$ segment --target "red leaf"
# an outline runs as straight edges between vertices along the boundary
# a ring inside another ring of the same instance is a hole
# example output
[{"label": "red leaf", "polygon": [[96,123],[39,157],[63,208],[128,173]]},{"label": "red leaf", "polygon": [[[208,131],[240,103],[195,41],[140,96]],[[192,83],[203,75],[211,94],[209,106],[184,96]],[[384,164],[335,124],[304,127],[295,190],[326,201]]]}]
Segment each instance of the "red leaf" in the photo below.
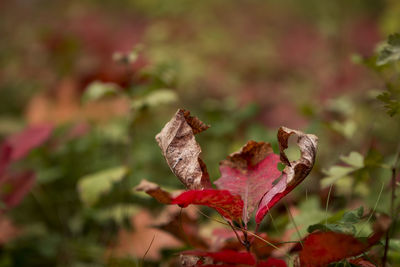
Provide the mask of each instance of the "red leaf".
[{"label": "red leaf", "polygon": [[255,257],[251,253],[245,252],[239,252],[231,250],[223,250],[225,251],[215,252],[191,251],[186,251],[181,254],[187,255],[191,255],[203,257],[209,257],[213,259],[213,260],[221,263],[242,264],[251,265],[255,265],[256,261]]},{"label": "red leaf", "polygon": [[233,195],[227,190],[222,190],[206,189],[204,190],[190,190],[183,193],[178,196],[172,200],[171,204],[177,204],[182,207],[186,207],[191,204],[207,206],[213,208],[219,212],[222,216],[228,219],[235,220],[240,220],[243,210],[243,202],[239,196]]},{"label": "red leaf", "polygon": [[7,146],[11,147],[11,161],[15,161],[20,159],[24,157],[33,149],[39,146],[45,142],[49,138],[53,128],[51,125],[39,125],[30,127],[19,133],[11,136],[7,139],[3,145],[7,145]]},{"label": "red leaf", "polygon": [[351,263],[358,266],[363,267],[376,267],[376,265],[362,258],[358,258],[358,259],[349,260],[349,263]]},{"label": "red leaf", "polygon": [[243,221],[247,224],[250,218],[251,213],[253,212],[260,202],[265,193],[269,191],[273,186],[274,181],[280,177],[281,173],[277,168],[277,165],[280,160],[278,155],[274,154],[269,143],[250,141],[238,152],[230,155],[227,160],[222,161],[220,164],[221,177],[214,183],[221,189],[229,190],[233,195],[240,195],[244,202]]},{"label": "red leaf", "polygon": [[258,262],[257,267],[287,267],[287,265],[285,261],[280,259],[271,258],[267,259],[269,260],[263,261]]},{"label": "red leaf", "polygon": [[[286,128],[287,127],[281,127],[278,132],[278,139],[280,150],[280,158],[282,162],[286,164],[286,166],[278,183],[273,186],[264,196],[261,201],[256,214],[256,223],[260,223],[270,208],[275,205],[278,201],[290,192],[300,183],[304,180],[311,170],[314,164],[318,139],[315,135],[302,133],[302,132]],[[299,160],[290,162],[287,157],[284,151],[288,146],[289,137],[294,134],[298,136],[297,143],[301,152],[301,156]]]},{"label": "red leaf", "polygon": [[299,255],[300,257],[300,262],[302,267],[321,267],[333,262],[339,261],[346,258],[359,255],[371,246],[367,243],[363,243],[351,235],[334,232],[317,232],[309,235],[305,238],[302,249]]}]

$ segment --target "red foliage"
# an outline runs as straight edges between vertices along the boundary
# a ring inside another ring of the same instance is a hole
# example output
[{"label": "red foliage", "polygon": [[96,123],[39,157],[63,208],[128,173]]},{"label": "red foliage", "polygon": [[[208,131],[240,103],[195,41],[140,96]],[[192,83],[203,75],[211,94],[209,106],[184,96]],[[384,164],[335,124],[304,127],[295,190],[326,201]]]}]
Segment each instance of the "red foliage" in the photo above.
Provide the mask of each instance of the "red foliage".
[{"label": "red foliage", "polygon": [[244,203],[244,208],[243,221],[248,222],[250,215],[258,205],[265,193],[273,187],[273,182],[280,177],[281,173],[277,168],[277,165],[280,161],[278,155],[272,153],[267,156],[264,159],[254,166],[248,165],[246,170],[239,169],[227,164],[221,164],[220,168],[221,176],[215,183],[219,188],[228,190],[233,194],[240,195]]},{"label": "red foliage", "polygon": [[241,196],[233,195],[228,191],[224,190],[204,189],[206,190],[190,190],[183,193],[173,199],[171,204],[177,204],[182,207],[186,207],[191,204],[208,206],[216,210],[224,217],[231,220],[235,220],[239,221],[242,215],[243,211],[243,202],[240,197]]},{"label": "red foliage", "polygon": [[330,263],[361,254],[363,252],[369,247],[369,243],[363,243],[351,235],[334,232],[317,232],[309,235],[305,238],[302,250],[299,255],[300,257],[300,262],[302,267],[319,267],[325,266]]},{"label": "red foliage", "polygon": [[267,259],[269,260],[263,261],[258,262],[257,267],[287,267],[287,265],[285,261],[280,259],[271,258]]},{"label": "red foliage", "polygon": [[1,200],[10,208],[15,206],[19,204],[26,194],[30,191],[34,184],[35,178],[35,174],[31,171],[27,171],[22,173],[4,178],[1,185],[5,185],[10,188],[8,191],[0,195]]},{"label": "red foliage", "polygon": [[[52,126],[47,124],[32,126],[28,128],[17,134],[11,136],[3,143],[3,147],[8,146],[10,151],[6,153],[10,153],[10,160],[15,161],[20,159],[24,157],[33,149],[39,146],[45,142],[50,136],[53,128]],[[2,158],[4,157],[2,154]]]}]

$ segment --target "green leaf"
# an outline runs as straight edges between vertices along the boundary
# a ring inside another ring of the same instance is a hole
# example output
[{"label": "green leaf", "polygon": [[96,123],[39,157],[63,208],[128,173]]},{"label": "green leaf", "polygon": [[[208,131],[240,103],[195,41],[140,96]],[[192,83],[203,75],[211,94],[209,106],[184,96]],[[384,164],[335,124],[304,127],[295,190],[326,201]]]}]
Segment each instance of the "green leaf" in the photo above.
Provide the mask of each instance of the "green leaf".
[{"label": "green leaf", "polygon": [[363,206],[360,206],[359,208],[352,211],[345,212],[345,213],[340,221],[342,223],[353,223],[351,224],[358,223],[361,219],[363,215],[364,211],[364,210]]},{"label": "green leaf", "polygon": [[117,85],[113,83],[106,83],[98,81],[95,81],[90,84],[89,84],[84,93],[82,97],[82,101],[85,103],[92,101],[98,100],[104,97],[117,94],[118,92],[118,85]]},{"label": "green leaf", "polygon": [[383,47],[379,53],[378,58],[376,64],[379,66],[385,65],[385,64],[393,62],[400,60],[400,34],[396,33],[389,36],[387,44]]},{"label": "green leaf", "polygon": [[327,224],[320,223],[309,226],[307,230],[310,233],[316,230],[325,231],[331,231],[354,235],[356,232],[357,228],[355,224],[359,223],[362,218],[364,211],[363,207],[362,206],[357,209],[351,211],[345,212],[340,220],[336,222]]},{"label": "green leaf", "polygon": [[121,225],[125,219],[129,218],[136,214],[139,210],[138,206],[131,204],[119,204],[114,206],[103,209],[96,214],[96,218],[100,221],[112,220],[116,222],[117,224]]},{"label": "green leaf", "polygon": [[80,179],[78,183],[78,191],[80,195],[81,200],[85,205],[92,206],[97,203],[100,197],[110,191],[114,183],[121,181],[128,171],[127,167],[122,166],[104,170],[99,172],[85,176]]},{"label": "green leaf", "polygon": [[359,169],[364,167],[364,157],[360,153],[353,151],[347,156],[341,156],[340,159],[345,163],[351,166]]},{"label": "green leaf", "polygon": [[321,181],[321,188],[325,188],[328,187],[333,184],[337,183],[339,179],[342,179],[349,176],[351,173],[364,167],[364,158],[360,153],[352,151],[348,156],[342,156],[340,157],[341,161],[351,166],[340,166],[336,165],[331,167],[327,170],[323,171],[326,176]]},{"label": "green leaf", "polygon": [[[324,210],[320,206],[319,200],[315,197],[309,197],[308,199],[300,203],[299,207],[300,213],[292,218],[294,219],[295,225],[291,222],[286,226],[286,230],[292,230],[297,228],[301,236],[305,236],[307,232],[307,227],[322,221],[328,216],[331,215]],[[291,238],[295,239],[299,237],[296,231],[294,231]]]},{"label": "green leaf", "polygon": [[132,101],[131,107],[136,110],[142,109],[145,108],[153,107],[165,104],[175,103],[178,99],[178,98],[177,94],[172,90],[168,89],[160,89],[155,91],[154,91],[144,96],[142,96]]}]

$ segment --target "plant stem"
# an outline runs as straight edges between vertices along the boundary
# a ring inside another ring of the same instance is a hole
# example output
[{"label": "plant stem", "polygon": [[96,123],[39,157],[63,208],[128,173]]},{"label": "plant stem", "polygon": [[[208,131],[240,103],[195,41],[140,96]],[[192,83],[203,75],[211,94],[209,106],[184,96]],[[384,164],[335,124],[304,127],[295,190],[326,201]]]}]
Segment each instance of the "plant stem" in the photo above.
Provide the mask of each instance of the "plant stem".
[{"label": "plant stem", "polygon": [[397,151],[395,161],[391,169],[392,174],[391,179],[391,196],[390,209],[391,217],[393,220],[392,226],[387,230],[385,240],[385,247],[384,254],[382,262],[382,266],[385,267],[386,265],[387,260],[387,256],[390,240],[390,230],[395,228],[394,227],[396,222],[395,211],[395,206],[394,208],[395,203],[396,193],[395,194],[396,185],[397,167],[399,162],[400,154],[400,146],[399,144]]},{"label": "plant stem", "polygon": [[238,240],[241,244],[247,248],[246,245],[246,244],[240,237],[236,230],[234,225],[233,225],[231,221],[227,221],[229,225],[234,232]]}]

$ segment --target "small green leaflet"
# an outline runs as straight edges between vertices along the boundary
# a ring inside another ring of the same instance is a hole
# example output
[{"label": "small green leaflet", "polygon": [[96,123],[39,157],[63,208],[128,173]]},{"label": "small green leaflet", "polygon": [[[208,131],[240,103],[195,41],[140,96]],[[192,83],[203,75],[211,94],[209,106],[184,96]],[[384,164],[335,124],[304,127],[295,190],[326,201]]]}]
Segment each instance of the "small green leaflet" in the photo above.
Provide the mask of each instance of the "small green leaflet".
[{"label": "small green leaflet", "polygon": [[91,174],[85,176],[80,179],[78,183],[78,190],[81,199],[84,204],[88,206],[92,206],[96,204],[100,197],[110,191],[114,183],[121,181],[127,173],[128,169],[124,166],[120,166],[113,168],[104,170]]},{"label": "small green leaflet", "polygon": [[327,170],[323,171],[326,176],[326,177],[321,180],[321,186],[322,188],[326,188],[335,183],[340,179],[346,177],[348,177],[351,173],[360,169],[364,167],[364,156],[357,152],[352,151],[348,156],[341,156],[340,158],[342,162],[348,165],[349,166],[341,166],[337,165],[333,166]]},{"label": "small green leaflet", "polygon": [[316,230],[325,231],[332,231],[337,232],[354,235],[356,232],[356,228],[355,224],[359,223],[362,218],[364,211],[363,206],[360,206],[359,208],[351,211],[345,212],[340,220],[335,223],[326,224],[322,223],[315,224],[308,227],[307,232],[311,233]]}]

